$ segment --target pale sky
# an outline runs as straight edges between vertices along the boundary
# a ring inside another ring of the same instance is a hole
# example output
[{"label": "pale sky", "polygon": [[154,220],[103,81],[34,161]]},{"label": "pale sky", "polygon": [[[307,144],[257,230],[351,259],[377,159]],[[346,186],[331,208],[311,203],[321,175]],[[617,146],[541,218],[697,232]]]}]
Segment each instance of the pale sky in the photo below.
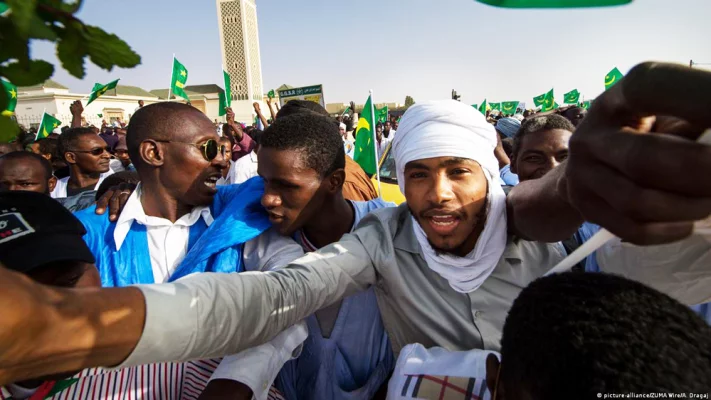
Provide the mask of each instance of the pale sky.
[{"label": "pale sky", "polygon": [[[355,101],[363,104],[372,88],[376,102],[402,102],[410,94],[416,101],[449,98],[451,89],[456,89],[466,103],[518,100],[532,104],[532,98],[554,87],[557,100],[562,100],[563,93],[576,88],[587,98],[595,97],[604,90],[603,76],[616,65],[624,73],[640,61],[657,60],[688,64],[689,60],[711,63],[711,0],[634,0],[630,6],[576,10],[515,10],[494,8],[469,0],[257,0],[264,92],[286,83],[296,87],[323,83],[326,103]],[[211,0],[86,0],[79,17],[89,24],[97,25],[127,41],[142,57],[142,64],[135,69],[104,71],[87,61],[87,77],[78,81],[58,66],[53,45],[41,42],[32,45],[33,57],[49,60],[56,65],[53,79],[80,93],[89,91],[95,82],[105,83],[120,77],[122,84],[139,86],[147,90],[169,87],[172,53],[189,69],[188,85],[215,83],[221,85],[221,59],[215,2]]]}]

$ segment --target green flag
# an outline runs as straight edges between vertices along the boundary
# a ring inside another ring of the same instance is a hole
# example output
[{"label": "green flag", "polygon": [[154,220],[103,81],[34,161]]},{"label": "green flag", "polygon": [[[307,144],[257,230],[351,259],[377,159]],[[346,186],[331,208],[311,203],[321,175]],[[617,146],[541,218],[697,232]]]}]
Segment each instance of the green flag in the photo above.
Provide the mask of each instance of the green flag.
[{"label": "green flag", "polygon": [[98,114],[96,115],[100,118],[103,118],[103,114]]},{"label": "green flag", "polygon": [[578,103],[580,96],[580,92],[576,89],[564,94],[564,103],[567,104],[574,104]]},{"label": "green flag", "polygon": [[0,80],[2,83],[0,86],[2,86],[4,94],[8,98],[8,103],[5,110],[2,111],[2,115],[9,116],[14,115],[17,102],[17,87],[10,82],[5,80]]},{"label": "green flag", "polygon": [[616,84],[619,80],[623,78],[623,74],[621,73],[617,67],[616,67],[608,73],[605,77],[605,90],[607,90]]},{"label": "green flag", "polygon": [[223,116],[226,115],[226,108],[228,107],[225,92],[223,91],[218,94],[219,100],[218,109],[219,107],[218,114],[219,116]]},{"label": "green flag", "polygon": [[478,2],[493,6],[505,8],[573,8],[594,7],[617,6],[631,3],[633,0],[477,0]]},{"label": "green flag", "polygon": [[502,111],[506,114],[515,114],[518,108],[519,102],[517,101],[508,101],[502,103]]},{"label": "green flag", "polygon": [[491,110],[501,110],[501,103],[490,103],[489,105]]},{"label": "green flag", "polygon": [[275,92],[273,89],[268,92],[268,98],[273,98],[271,99],[275,98]]},{"label": "green flag", "polygon": [[185,93],[184,88],[188,78],[188,72],[186,68],[174,57],[174,63],[172,73],[171,89],[174,95],[179,96],[189,101],[189,96]]},{"label": "green flag", "polygon": [[230,76],[227,72],[223,70],[224,85],[225,93],[225,97],[226,107],[231,107],[231,102],[232,98],[231,91],[231,81]]},{"label": "green flag", "polygon": [[544,95],[544,102],[543,102],[541,111],[543,112],[550,111],[557,108],[556,105],[554,97],[554,91],[552,88],[549,92]]},{"label": "green flag", "polygon": [[388,107],[386,106],[380,109],[376,108],[375,110],[377,123],[384,123],[387,121],[388,111]]},{"label": "green flag", "polygon": [[478,110],[478,105],[476,104],[472,104],[472,107]]},{"label": "green flag", "polygon": [[545,104],[545,100],[547,93],[543,93],[545,94],[542,94],[533,98],[534,103],[535,107],[539,107],[544,105]]},{"label": "green flag", "polygon": [[481,104],[478,109],[482,114],[486,115],[486,111],[490,109],[486,99],[481,103]]},{"label": "green flag", "polygon": [[60,126],[62,122],[56,118],[50,115],[45,112],[43,115],[40,126],[39,126],[35,140],[35,141],[41,139],[47,138],[54,129]]},{"label": "green flag", "polygon": [[357,125],[355,139],[355,150],[354,159],[363,169],[369,175],[375,174],[377,167],[377,161],[375,145],[373,138],[373,134],[375,127],[375,120],[372,114],[371,98],[370,95],[362,111]]},{"label": "green flag", "polygon": [[108,90],[115,89],[119,81],[119,79],[111,82],[105,85],[98,83],[95,84],[89,97],[87,104],[88,105],[101,96],[107,92]]},{"label": "green flag", "polygon": [[580,106],[585,109],[589,109],[591,104],[591,101],[585,101],[581,103]]},{"label": "green flag", "polygon": [[350,106],[347,106],[343,112],[342,112],[341,116],[345,115],[345,114],[350,112]]}]

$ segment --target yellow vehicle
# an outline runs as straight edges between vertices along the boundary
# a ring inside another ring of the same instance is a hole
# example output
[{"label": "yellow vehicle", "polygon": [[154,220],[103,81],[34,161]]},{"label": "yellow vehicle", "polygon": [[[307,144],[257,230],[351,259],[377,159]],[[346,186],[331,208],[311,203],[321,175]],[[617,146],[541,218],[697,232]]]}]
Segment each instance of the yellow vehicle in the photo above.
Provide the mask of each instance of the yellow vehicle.
[{"label": "yellow vehicle", "polygon": [[[397,180],[395,162],[393,154],[391,150],[392,143],[390,143],[381,158],[378,166],[380,175],[382,191],[381,196],[383,200],[397,204],[405,202],[404,194],[400,191]],[[377,180],[375,174],[371,180],[376,190],[380,194]]]}]

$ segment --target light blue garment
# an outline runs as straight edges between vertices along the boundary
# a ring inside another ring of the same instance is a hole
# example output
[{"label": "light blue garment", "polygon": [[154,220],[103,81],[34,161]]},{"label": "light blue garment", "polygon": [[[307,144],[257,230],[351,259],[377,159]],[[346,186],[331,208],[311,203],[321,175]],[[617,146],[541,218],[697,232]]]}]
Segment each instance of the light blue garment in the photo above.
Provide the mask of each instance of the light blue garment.
[{"label": "light blue garment", "polygon": [[[381,318],[373,288],[343,299],[332,331],[328,338],[324,338],[318,321],[314,314],[307,318],[309,334],[299,358],[288,362],[281,371],[276,381],[277,386],[288,400],[371,399],[385,382],[394,366],[394,358],[391,346]],[[380,199],[365,202],[352,202],[356,214],[354,226],[369,212],[379,208],[396,206]]]},{"label": "light blue garment", "polygon": [[501,180],[503,180],[506,185],[513,186],[517,185],[519,183],[519,179],[517,174],[512,173],[510,169],[510,165],[507,165],[500,169],[500,176]]},{"label": "light blue garment", "polygon": [[[242,271],[242,247],[245,242],[256,237],[270,226],[268,217],[260,204],[260,199],[263,192],[263,181],[259,178],[254,178],[240,185],[219,186],[211,208],[214,221],[209,228],[201,217],[191,228],[186,256],[168,281],[173,281],[195,272],[217,272],[226,273]],[[84,239],[96,259],[96,264],[104,287],[118,287],[136,284],[149,284],[154,282],[148,247],[148,240],[145,226],[137,223],[133,223],[120,249],[117,252],[113,234],[116,223],[110,222],[107,215],[96,215],[94,206],[75,214],[84,225],[87,231]]]}]

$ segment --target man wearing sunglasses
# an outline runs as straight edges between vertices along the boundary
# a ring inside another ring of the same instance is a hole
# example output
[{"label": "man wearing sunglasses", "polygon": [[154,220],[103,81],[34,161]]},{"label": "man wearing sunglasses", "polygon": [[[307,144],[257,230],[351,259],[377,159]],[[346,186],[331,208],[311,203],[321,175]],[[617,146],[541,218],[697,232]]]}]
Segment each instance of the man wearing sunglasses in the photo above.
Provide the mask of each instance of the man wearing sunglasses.
[{"label": "man wearing sunglasses", "polygon": [[[304,252],[296,242],[272,229],[267,215],[259,204],[264,185],[258,178],[240,185],[220,186],[215,185],[228,165],[228,144],[221,142],[210,121],[201,111],[184,104],[167,102],[144,106],[132,117],[126,138],[127,151],[140,177],[140,183],[133,193],[126,191],[119,195],[126,202],[120,216],[109,219],[104,215],[96,215],[94,206],[76,214],[87,230],[84,238],[96,259],[103,287],[119,287],[137,284],[172,282],[190,274],[206,272],[228,273],[268,269],[287,263],[301,256]],[[114,388],[106,381],[95,379],[88,383],[97,387],[97,393],[109,392],[118,397],[144,393],[144,399],[179,399],[184,390],[199,395],[217,364],[216,359],[184,363],[151,364],[139,367],[155,379]],[[264,353],[259,351],[236,356],[248,369],[229,371],[220,376],[248,384],[252,391],[262,390],[265,365],[258,364],[251,358]],[[281,351],[273,355],[283,364],[307,334],[306,327],[297,325],[282,336],[294,335],[293,343],[265,344],[267,352],[272,347]],[[171,387],[168,391],[150,394],[150,387]],[[134,374],[138,370],[130,369],[117,374]],[[202,373],[192,374],[196,369]]]},{"label": "man wearing sunglasses", "polygon": [[62,198],[74,196],[86,191],[96,190],[104,179],[113,173],[109,166],[111,154],[105,141],[90,128],[70,128],[59,137],[58,153],[69,166],[70,176],[57,180],[57,184],[50,196],[54,198]]}]

